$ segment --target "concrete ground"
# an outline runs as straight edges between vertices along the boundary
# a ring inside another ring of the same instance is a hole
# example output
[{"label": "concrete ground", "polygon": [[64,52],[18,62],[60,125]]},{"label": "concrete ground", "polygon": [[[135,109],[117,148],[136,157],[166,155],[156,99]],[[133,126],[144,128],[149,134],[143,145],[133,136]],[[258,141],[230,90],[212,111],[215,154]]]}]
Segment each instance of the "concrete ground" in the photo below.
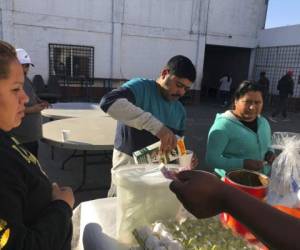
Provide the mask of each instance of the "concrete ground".
[{"label": "concrete ground", "polygon": [[[188,149],[192,149],[196,153],[200,163],[199,169],[206,169],[204,162],[207,134],[214,120],[216,113],[223,112],[225,109],[213,103],[207,102],[194,105],[186,105],[188,115],[187,124],[187,129],[185,139],[186,144]],[[72,151],[64,149],[54,148],[54,160],[51,159],[51,148],[46,144],[41,142],[40,145],[39,158],[42,165],[49,177],[51,181],[56,182],[60,185],[68,185],[75,189],[80,184],[82,176],[82,159],[78,158],[75,158],[69,161],[65,170],[61,170],[61,164],[68,156],[72,154]],[[86,187],[110,186],[110,175],[111,161],[105,157],[101,156],[92,156],[88,159],[97,162],[96,164],[88,166],[87,173],[87,180]],[[300,133],[300,113],[289,113],[289,118],[292,120],[288,122],[280,121],[276,123],[270,122],[272,132],[281,131],[293,132]],[[106,197],[107,189],[97,189],[93,191],[88,191],[76,192],[76,205],[83,201]],[[269,111],[267,108],[263,115],[269,116]]]}]

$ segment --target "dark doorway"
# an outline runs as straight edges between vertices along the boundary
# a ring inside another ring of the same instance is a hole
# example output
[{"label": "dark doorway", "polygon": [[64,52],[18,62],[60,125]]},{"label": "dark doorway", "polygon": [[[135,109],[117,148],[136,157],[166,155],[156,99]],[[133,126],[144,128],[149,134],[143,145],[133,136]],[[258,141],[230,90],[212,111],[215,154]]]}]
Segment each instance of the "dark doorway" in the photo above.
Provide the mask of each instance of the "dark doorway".
[{"label": "dark doorway", "polygon": [[206,45],[205,54],[203,74],[203,78],[201,86],[201,90],[202,96],[212,98],[216,98],[219,86],[219,79],[225,74],[229,74],[232,78],[232,89],[234,90],[238,85],[242,81],[247,79],[248,75],[249,66],[251,49],[231,47],[220,46]]}]

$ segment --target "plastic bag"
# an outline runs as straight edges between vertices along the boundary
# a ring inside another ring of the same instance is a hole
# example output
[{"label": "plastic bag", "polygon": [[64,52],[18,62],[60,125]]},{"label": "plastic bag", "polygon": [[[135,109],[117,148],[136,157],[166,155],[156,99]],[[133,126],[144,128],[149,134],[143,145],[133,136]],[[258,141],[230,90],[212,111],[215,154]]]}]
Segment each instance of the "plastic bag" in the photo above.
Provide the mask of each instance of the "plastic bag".
[{"label": "plastic bag", "polygon": [[272,137],[272,147],[275,151],[276,154],[280,153],[273,162],[272,167],[270,183],[267,198],[267,202],[272,205],[281,204],[290,207],[300,207],[300,141],[300,134],[293,133],[287,132],[275,132]]},{"label": "plastic bag", "polygon": [[[122,243],[129,244],[134,242],[132,231],[137,228],[151,224],[158,220],[166,220],[175,217],[180,207],[180,203],[175,195],[170,191],[169,186],[170,180],[165,178],[161,172],[158,165],[133,165],[128,168],[117,170],[115,174],[115,181],[117,188],[117,226],[116,231],[117,237]],[[166,165],[167,168],[171,170],[178,170],[178,165]]]}]

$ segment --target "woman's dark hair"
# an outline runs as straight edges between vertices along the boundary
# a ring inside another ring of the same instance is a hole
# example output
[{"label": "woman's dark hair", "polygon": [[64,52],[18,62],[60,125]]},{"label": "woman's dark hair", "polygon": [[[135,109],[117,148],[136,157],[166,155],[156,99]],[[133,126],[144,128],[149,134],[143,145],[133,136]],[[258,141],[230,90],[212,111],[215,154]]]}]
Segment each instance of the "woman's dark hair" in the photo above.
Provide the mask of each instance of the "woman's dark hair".
[{"label": "woman's dark hair", "polygon": [[239,100],[242,97],[249,92],[253,91],[255,92],[259,91],[262,95],[262,90],[260,86],[257,84],[253,82],[249,81],[243,81],[238,87],[234,93],[233,99],[235,100]]},{"label": "woman's dark hair", "polygon": [[9,75],[9,69],[10,63],[16,60],[17,61],[16,51],[14,47],[8,43],[4,41],[0,40],[0,79],[7,79]]},{"label": "woman's dark hair", "polygon": [[166,66],[170,71],[170,74],[174,75],[180,78],[184,78],[188,79],[192,82],[194,82],[196,78],[196,70],[193,64],[190,59],[182,55],[176,55],[169,60]]},{"label": "woman's dark hair", "polygon": [[235,105],[234,101],[238,100],[248,93],[249,92],[253,91],[256,92],[260,92],[263,98],[263,95],[261,87],[257,84],[251,81],[246,80],[242,82],[235,91],[232,100],[232,107],[233,111],[235,109]]}]

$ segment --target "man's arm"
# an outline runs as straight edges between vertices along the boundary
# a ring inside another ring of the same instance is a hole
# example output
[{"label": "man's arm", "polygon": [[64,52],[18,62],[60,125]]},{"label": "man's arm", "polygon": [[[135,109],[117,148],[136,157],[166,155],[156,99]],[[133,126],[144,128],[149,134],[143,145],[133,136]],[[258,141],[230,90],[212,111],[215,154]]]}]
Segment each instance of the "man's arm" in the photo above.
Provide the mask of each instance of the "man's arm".
[{"label": "man's arm", "polygon": [[257,199],[222,182],[215,175],[201,171],[185,171],[177,174],[178,180],[174,181],[170,184],[170,188],[184,205],[186,209],[199,218],[205,218],[213,216],[223,212],[229,213],[242,223],[255,234],[257,238],[263,242],[267,246],[273,249],[295,250],[300,249],[300,245],[298,233],[300,232],[300,220],[284,213]]},{"label": "man's arm", "polygon": [[162,144],[161,149],[163,151],[167,151],[172,149],[176,147],[176,138],[172,131],[170,130],[161,122],[150,113],[143,110],[135,105],[135,99],[134,95],[129,88],[120,88],[110,92],[101,99],[100,106],[103,111],[109,114],[113,118],[122,122],[128,126],[141,130],[145,129],[160,139]]}]

